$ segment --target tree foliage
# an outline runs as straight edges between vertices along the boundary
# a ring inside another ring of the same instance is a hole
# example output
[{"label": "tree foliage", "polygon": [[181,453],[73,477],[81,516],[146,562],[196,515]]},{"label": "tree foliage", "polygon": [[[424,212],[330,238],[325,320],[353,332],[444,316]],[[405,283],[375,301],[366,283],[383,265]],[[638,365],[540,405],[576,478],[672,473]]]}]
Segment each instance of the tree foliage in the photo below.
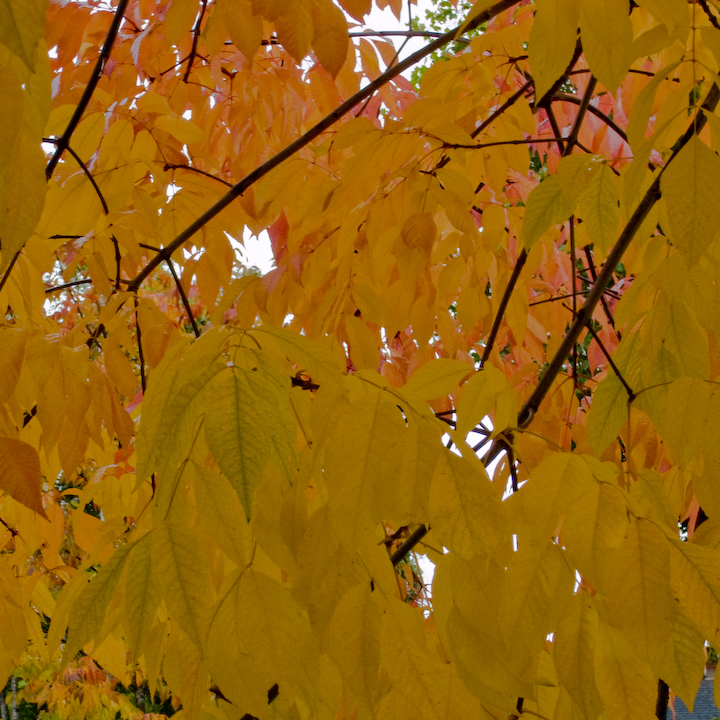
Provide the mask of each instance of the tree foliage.
[{"label": "tree foliage", "polygon": [[[0,677],[22,663],[102,685],[96,664],[129,687],[133,678],[173,696],[187,718],[513,718],[645,720],[662,714],[668,688],[691,705],[703,673],[705,641],[720,643],[719,343],[720,183],[720,13],[713,0],[478,0],[459,22],[407,58],[362,25],[372,0],[0,0],[0,242],[0,490]],[[246,233],[269,232],[276,268],[263,276],[246,272],[236,250]],[[448,47],[415,88],[401,73]],[[425,553],[437,566],[430,595],[411,553]],[[55,703],[65,717],[88,710],[81,694],[77,704]],[[400,15],[401,0],[377,0]],[[111,709],[132,716],[122,698]],[[42,698],[55,697],[46,676]]]}]

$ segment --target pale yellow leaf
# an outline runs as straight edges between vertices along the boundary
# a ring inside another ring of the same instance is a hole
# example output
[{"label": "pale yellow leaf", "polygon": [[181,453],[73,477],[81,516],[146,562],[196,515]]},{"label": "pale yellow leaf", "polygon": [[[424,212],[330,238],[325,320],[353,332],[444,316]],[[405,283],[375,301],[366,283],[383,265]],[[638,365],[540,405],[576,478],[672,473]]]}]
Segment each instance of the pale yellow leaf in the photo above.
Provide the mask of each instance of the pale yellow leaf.
[{"label": "pale yellow leaf", "polygon": [[596,680],[599,693],[609,717],[619,720],[654,720],[655,716],[655,706],[657,695],[657,680],[649,666],[637,657],[630,642],[619,631],[601,620],[599,624],[595,656]]},{"label": "pale yellow leaf", "polygon": [[580,199],[580,214],[586,226],[589,237],[604,258],[616,240],[620,217],[620,212],[618,201],[617,179],[609,165],[605,163],[598,170]]},{"label": "pale yellow leaf", "polygon": [[33,71],[37,58],[38,43],[42,39],[45,28],[45,15],[49,0],[0,0],[0,42],[21,59],[29,69]]},{"label": "pale yellow leaf", "polygon": [[271,458],[289,480],[296,460],[294,448],[297,426],[289,401],[291,385],[289,374],[284,376],[269,363],[263,363],[262,357],[252,358],[252,367],[246,368],[236,366],[218,374],[209,382],[205,412],[205,429],[209,445],[218,464],[235,489],[243,505],[247,519],[251,516],[254,493],[267,463]]},{"label": "pale yellow leaf", "polygon": [[152,534],[149,534],[134,544],[128,563],[128,570],[125,583],[125,625],[128,634],[133,657],[138,658],[143,652],[152,627],[154,623],[157,609],[161,599],[158,591],[157,580],[153,573],[152,558]]},{"label": "pale yellow leaf", "polygon": [[470,559],[476,554],[489,551],[502,542],[506,533],[504,508],[481,463],[472,454],[467,458],[462,458],[450,452],[440,454],[430,490],[430,524],[438,541],[465,559]]},{"label": "pale yellow leaf", "polygon": [[627,420],[628,414],[627,405],[629,397],[626,390],[616,375],[610,372],[593,393],[590,414],[588,421],[588,435],[593,451],[600,456],[610,443],[615,439]]},{"label": "pale yellow leaf", "polygon": [[[114,598],[116,589],[125,569],[131,545],[126,545],[117,549],[107,563],[95,575],[83,583],[83,589],[73,604],[68,623],[68,631],[65,651],[68,657],[72,657],[91,640],[98,644],[104,639],[103,627],[108,607]],[[78,579],[82,582],[82,576]]]},{"label": "pale yellow leaf", "polygon": [[665,206],[669,223],[668,236],[672,242],[685,256],[689,264],[696,262],[715,238],[720,230],[720,205],[716,200],[720,191],[720,158],[694,134],[668,166],[661,179],[662,200]]},{"label": "pale yellow leaf", "polygon": [[598,80],[615,96],[619,86],[623,81],[630,65],[634,59],[632,46],[633,32],[629,14],[630,5],[628,0],[582,0],[580,16],[581,39],[586,58],[591,70]]},{"label": "pale yellow leaf", "polygon": [[210,609],[212,605],[212,583],[207,553],[201,539],[193,529],[184,525],[162,522],[153,529],[151,538],[152,572],[156,580],[161,597],[165,602],[171,615],[195,645],[202,646],[209,623]]},{"label": "pale yellow leaf", "polygon": [[601,554],[599,591],[605,600],[605,610],[608,620],[629,639],[638,655],[646,661],[652,663],[664,653],[667,639],[674,627],[677,608],[668,580],[670,572],[669,546],[665,537],[651,522],[642,519],[630,524],[627,535],[622,544]]},{"label": "pale yellow leaf", "polygon": [[598,631],[598,613],[593,599],[582,590],[570,602],[558,624],[553,641],[553,657],[559,680],[580,709],[584,710],[586,717],[597,717],[602,707],[602,703],[596,686],[594,669],[595,653]]},{"label": "pale yellow leaf", "polygon": [[6,681],[8,676],[18,662],[20,656],[26,647],[28,638],[25,620],[24,604],[20,584],[7,560],[3,557],[0,561],[0,627],[4,628],[0,642],[0,682]]},{"label": "pale yellow leaf", "polygon": [[420,366],[412,375],[403,388],[403,392],[423,400],[432,400],[446,396],[455,389],[465,376],[472,372],[472,366],[461,361],[444,358],[436,358]]},{"label": "pale yellow leaf", "polygon": [[543,97],[553,84],[557,80],[564,74],[573,56],[577,40],[577,26],[579,18],[579,8],[576,0],[537,0],[535,18],[530,31],[528,51],[535,84],[535,92],[538,99]]}]

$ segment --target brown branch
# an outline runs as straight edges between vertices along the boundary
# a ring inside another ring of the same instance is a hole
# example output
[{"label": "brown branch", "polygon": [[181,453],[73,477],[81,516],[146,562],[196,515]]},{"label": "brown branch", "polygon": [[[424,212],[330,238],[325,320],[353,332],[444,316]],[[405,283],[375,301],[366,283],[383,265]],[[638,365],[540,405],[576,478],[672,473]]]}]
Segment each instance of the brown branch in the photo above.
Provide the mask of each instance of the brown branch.
[{"label": "brown branch", "polygon": [[[620,137],[623,141],[627,143],[627,135],[617,124],[604,113],[594,106],[589,105],[587,109],[590,113],[594,115],[600,119]],[[563,93],[564,94],[558,94],[553,97],[553,102],[557,101],[570,103],[580,105],[582,101],[579,97]]]},{"label": "brown branch", "polygon": [[712,112],[720,99],[720,88],[714,83],[701,109],[688,129],[676,144],[673,154],[652,183],[620,235],[590,291],[584,304],[539,383],[518,414],[518,427],[525,428],[530,425],[540,405],[550,389],[581,332],[585,328],[613,273],[634,236],[649,213],[661,196],[660,182],[663,174],[680,151],[695,134],[700,132],[706,122],[705,111]]},{"label": "brown branch", "polygon": [[603,354],[628,394],[629,400],[631,402],[635,399],[636,395],[624,378],[612,359],[609,353],[595,331],[592,326],[592,319],[590,319],[586,325],[587,330],[589,331],[593,338],[600,348]]},{"label": "brown branch", "polygon": [[201,0],[201,4],[202,6],[195,25],[193,29],[193,40],[191,50],[188,59],[188,64],[183,77],[183,82],[187,84],[192,67],[192,65],[197,53],[197,48],[200,32],[200,28],[207,6],[207,0]]},{"label": "brown branch", "polygon": [[517,259],[510,278],[506,287],[495,317],[486,343],[481,361],[481,367],[484,367],[491,353],[498,334],[503,317],[511,296],[513,292],[521,271],[527,259],[527,251],[523,248]]},{"label": "brown branch", "polygon": [[186,164],[165,163],[164,168],[165,171],[172,169],[186,169],[217,181],[231,188],[233,187],[233,184],[210,173]]},{"label": "brown branch", "polygon": [[[136,291],[143,282],[155,269],[253,184],[287,159],[291,157],[328,129],[353,108],[395,77],[433,52],[454,40],[458,29],[453,29],[428,44],[423,48],[388,70],[344,102],[317,124],[273,157],[250,173],[181,233],[156,256],[145,267],[131,282],[129,287],[130,291]],[[500,0],[496,4],[476,17],[465,30],[469,31],[516,4],[520,0]]]},{"label": "brown branch", "polygon": [[499,107],[492,113],[471,133],[471,137],[475,138],[495,120],[514,104],[519,98],[523,96],[528,89],[533,85],[533,81],[529,80],[517,91],[512,95]]},{"label": "brown branch", "polygon": [[398,548],[391,556],[391,562],[394,567],[398,565],[417,545],[424,537],[428,531],[427,526],[423,524],[418,526]]},{"label": "brown branch", "polygon": [[[604,312],[608,321],[615,332],[620,341],[622,338],[621,334],[616,328],[614,318],[607,303],[604,292],[600,299]],[[597,279],[597,272],[592,258],[592,254],[589,246],[586,245],[584,250],[588,264],[588,270],[592,277],[594,283]]]},{"label": "brown branch", "polygon": [[91,99],[109,57],[129,0],[120,0],[116,10],[107,35],[91,77],[85,89],[78,105],[62,136],[58,139],[55,152],[50,159],[46,168],[46,178],[50,179],[59,160],[63,153],[68,147],[70,140],[82,117]]},{"label": "brown branch", "polygon": [[191,309],[187,295],[176,273],[171,259],[167,259],[166,263],[173,277],[184,307],[193,329],[196,338],[199,338],[201,334]]},{"label": "brown branch", "polygon": [[578,61],[582,53],[582,48],[581,39],[578,37],[573,55],[565,72],[548,90],[540,99],[536,99],[535,106],[535,110],[545,107],[547,110],[549,107],[549,101],[567,80],[574,66]]},{"label": "brown branch", "polygon": [[135,308],[136,333],[137,337],[138,354],[141,380],[141,386],[144,394],[146,390],[146,378],[144,356],[142,345],[142,335],[137,311],[138,305],[138,299],[136,295],[134,298]]},{"label": "brown branch", "polygon": [[711,12],[706,0],[698,0],[701,7],[708,18],[713,27],[720,30],[720,24],[715,16]]}]

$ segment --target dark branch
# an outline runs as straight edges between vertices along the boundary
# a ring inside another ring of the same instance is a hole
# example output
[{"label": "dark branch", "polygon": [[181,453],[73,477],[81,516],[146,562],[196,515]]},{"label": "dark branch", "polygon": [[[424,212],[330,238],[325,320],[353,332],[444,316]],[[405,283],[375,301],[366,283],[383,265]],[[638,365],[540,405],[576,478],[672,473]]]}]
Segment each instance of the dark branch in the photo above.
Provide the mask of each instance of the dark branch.
[{"label": "dark branch", "polygon": [[109,57],[129,0],[120,0],[112,21],[102,49],[91,77],[87,85],[71,119],[63,134],[56,143],[56,149],[49,161],[46,170],[46,178],[50,179],[59,160],[63,153],[68,147],[70,140],[82,117],[90,101],[101,76],[106,63]]},{"label": "dark branch", "polygon": [[[131,281],[129,289],[134,292],[155,269],[238,197],[262,177],[303,148],[333,125],[342,117],[372,94],[380,87],[436,50],[454,40],[457,28],[444,34],[404,60],[392,67],[340,105],[332,112],[299,138],[269,160],[257,168],[238,183],[224,196],[182,232],[148,263],[142,271]],[[518,0],[501,0],[484,12],[480,13],[465,30],[470,31],[500,13],[517,4]]]}]

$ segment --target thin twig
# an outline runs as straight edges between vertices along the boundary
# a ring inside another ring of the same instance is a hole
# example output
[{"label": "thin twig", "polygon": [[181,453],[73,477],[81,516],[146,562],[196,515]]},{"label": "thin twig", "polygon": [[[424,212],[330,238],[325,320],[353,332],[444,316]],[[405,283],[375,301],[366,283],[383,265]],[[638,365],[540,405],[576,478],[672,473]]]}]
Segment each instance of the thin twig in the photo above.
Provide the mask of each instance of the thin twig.
[{"label": "thin twig", "polygon": [[[437,49],[454,40],[458,29],[454,29],[439,37],[388,70],[340,105],[322,120],[300,137],[249,174],[174,239],[155,258],[151,259],[142,271],[131,281],[129,289],[134,292],[155,269],[253,184],[287,159],[291,157],[332,126],[342,117],[382,86],[405,70],[414,65]],[[519,0],[500,0],[496,4],[478,15],[465,30],[470,31],[493,17],[517,4]]]},{"label": "thin twig", "polygon": [[201,0],[201,9],[194,28],[193,29],[193,40],[191,50],[188,59],[188,64],[183,77],[183,82],[187,84],[195,56],[196,58],[198,41],[200,34],[200,28],[207,6],[207,0]]},{"label": "thin twig", "polygon": [[93,72],[73,115],[64,132],[57,142],[56,149],[49,161],[46,170],[46,178],[50,179],[58,162],[64,151],[68,147],[70,140],[82,117],[90,101],[104,69],[105,65],[108,60],[122,20],[128,4],[128,0],[120,0],[117,7],[102,49]]},{"label": "thin twig", "polygon": [[660,182],[663,174],[680,151],[696,133],[699,133],[706,123],[705,111],[712,112],[720,99],[720,88],[714,83],[702,107],[688,129],[676,144],[674,152],[648,189],[626,225],[606,261],[576,318],[537,386],[518,414],[518,426],[523,429],[530,425],[540,405],[552,386],[579,335],[586,326],[608,283],[628,246],[643,222],[661,196]]},{"label": "thin twig", "polygon": [[[604,294],[603,294],[600,299],[604,312],[608,321],[617,335],[619,341],[622,339],[621,333],[616,328],[614,318],[611,312]],[[588,264],[588,270],[592,277],[594,283],[597,279],[597,274],[589,245],[586,245],[584,250]]]},{"label": "thin twig", "polygon": [[391,556],[391,561],[393,566],[397,566],[404,559],[407,554],[411,552],[428,532],[428,528],[424,524],[417,527],[397,549]]},{"label": "thin twig", "polygon": [[527,259],[527,251],[523,248],[517,259],[510,278],[506,287],[493,322],[489,336],[484,349],[480,367],[484,367],[491,353],[504,316],[505,311],[522,269]]},{"label": "thin twig", "polygon": [[146,389],[146,379],[144,358],[141,329],[139,321],[137,309],[138,309],[138,299],[136,295],[134,298],[135,310],[136,329],[138,352],[141,380],[141,385],[144,396]]}]

